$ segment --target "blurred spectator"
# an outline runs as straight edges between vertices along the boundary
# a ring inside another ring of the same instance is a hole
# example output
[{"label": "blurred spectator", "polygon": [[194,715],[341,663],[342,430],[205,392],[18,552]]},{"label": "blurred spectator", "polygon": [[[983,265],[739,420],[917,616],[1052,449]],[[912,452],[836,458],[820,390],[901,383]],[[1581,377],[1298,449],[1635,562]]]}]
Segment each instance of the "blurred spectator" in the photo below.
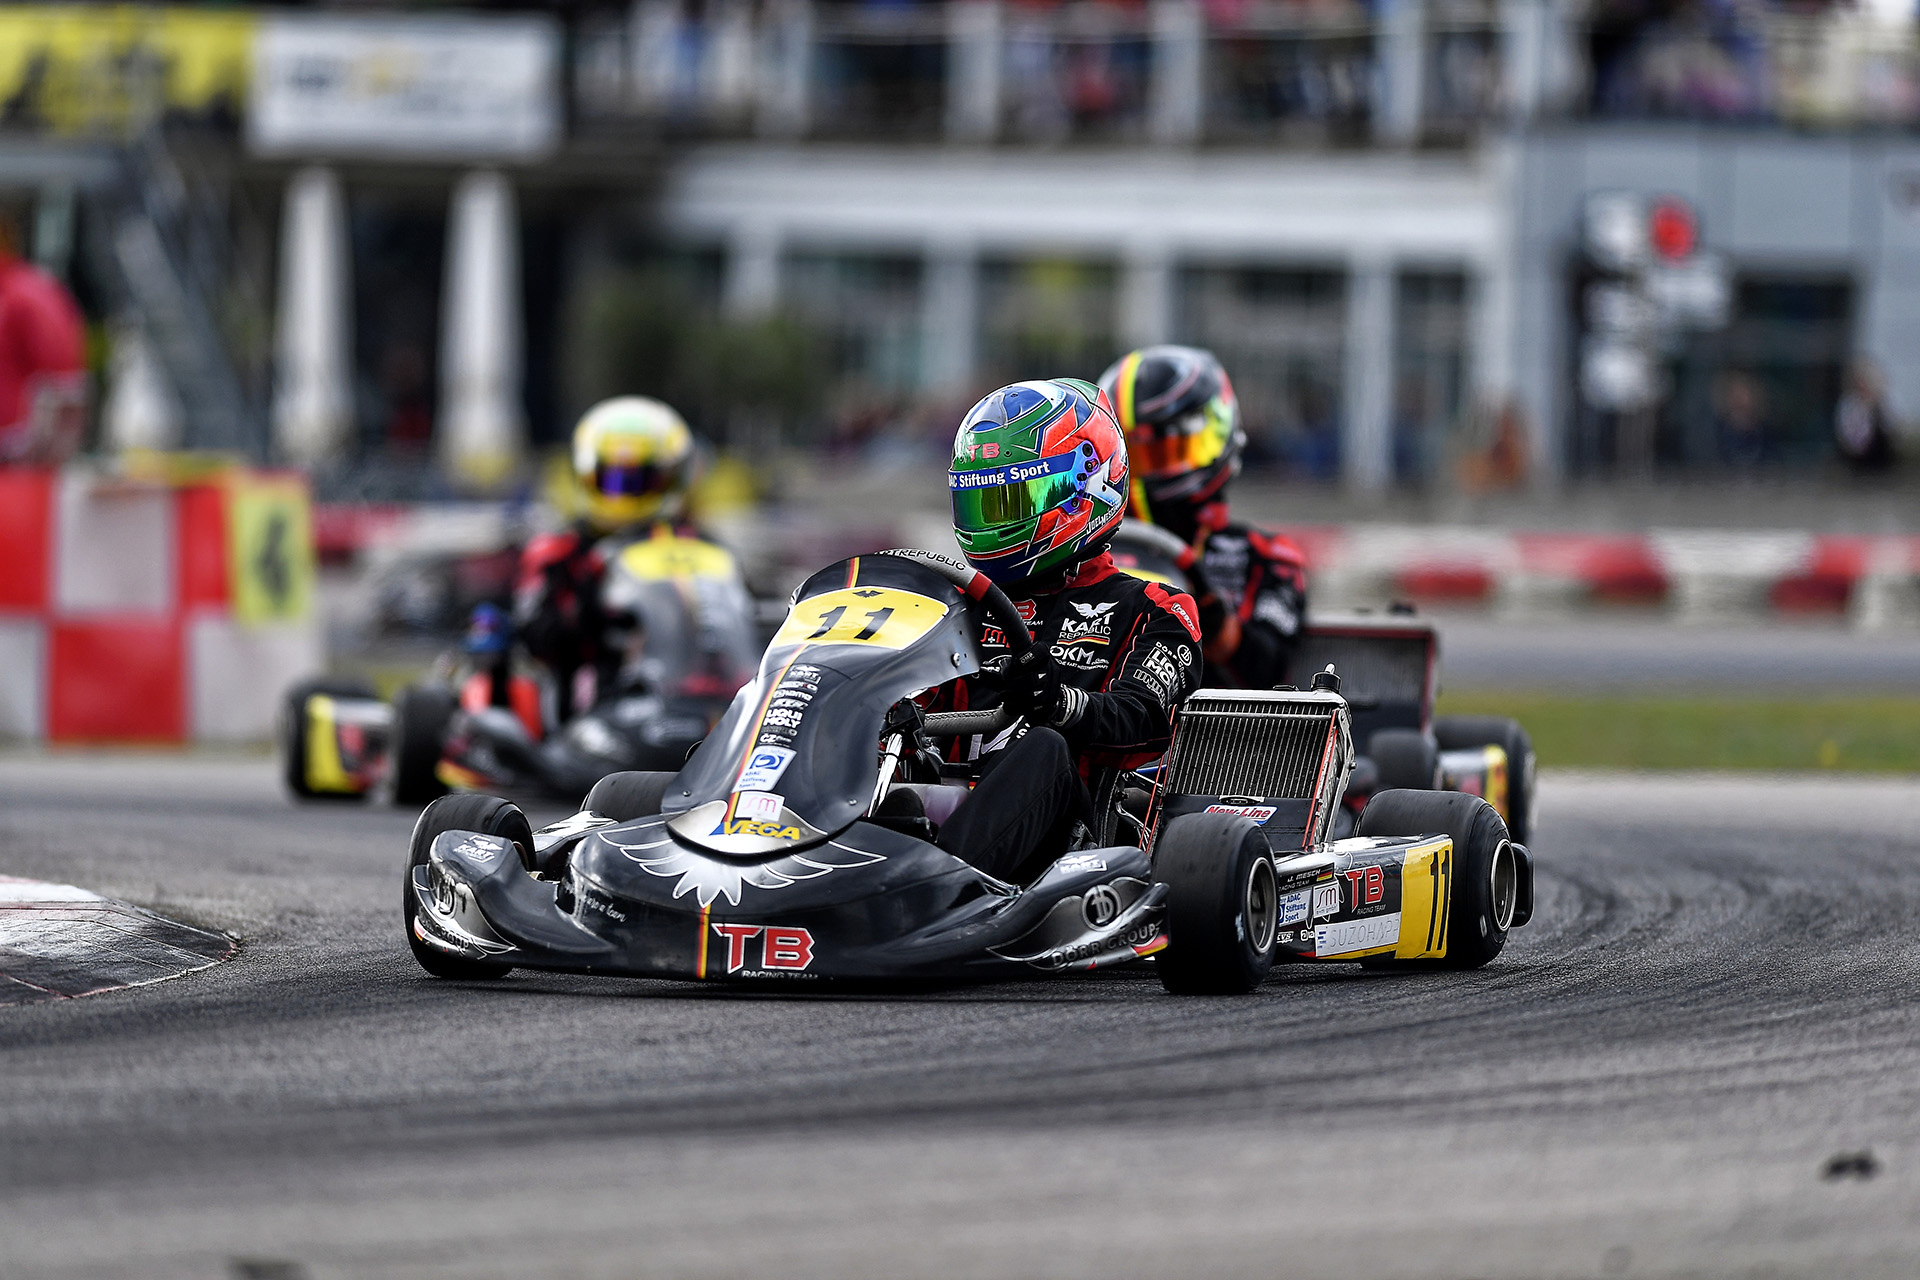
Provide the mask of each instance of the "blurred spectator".
[{"label": "blurred spectator", "polygon": [[1526,413],[1517,400],[1509,398],[1500,407],[1494,419],[1491,436],[1484,448],[1468,454],[1461,459],[1459,473],[1461,486],[1466,492],[1475,494],[1515,489],[1525,483],[1528,460]]},{"label": "blurred spectator", "polygon": [[1837,448],[1851,470],[1858,474],[1875,474],[1887,471],[1894,463],[1893,439],[1878,370],[1870,361],[1858,360],[1849,368],[1846,387],[1839,400],[1835,416],[1834,431]]},{"label": "blurred spectator", "polygon": [[1765,454],[1765,406],[1760,385],[1752,375],[1744,372],[1729,372],[1720,379],[1714,398],[1716,432],[1724,459],[1736,469],[1751,469],[1759,465]]},{"label": "blurred spectator", "polygon": [[0,462],[59,464],[77,451],[85,425],[86,391],[84,324],[75,300],[55,276],[17,257],[16,230],[11,224],[0,220]]}]

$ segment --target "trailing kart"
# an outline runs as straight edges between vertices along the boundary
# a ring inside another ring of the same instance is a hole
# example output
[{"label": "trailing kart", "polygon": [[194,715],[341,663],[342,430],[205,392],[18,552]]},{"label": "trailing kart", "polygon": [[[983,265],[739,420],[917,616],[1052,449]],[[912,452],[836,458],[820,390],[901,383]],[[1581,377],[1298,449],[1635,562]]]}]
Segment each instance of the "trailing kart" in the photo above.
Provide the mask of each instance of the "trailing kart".
[{"label": "trailing kart", "polygon": [[933,844],[937,823],[969,796],[964,781],[899,782],[918,737],[1000,732],[1015,727],[999,710],[922,715],[903,698],[981,668],[981,624],[1002,628],[1016,657],[1035,643],[1003,591],[972,569],[922,552],[887,552],[838,563],[803,583],[751,682],[680,772],[620,772],[597,783],[578,814],[536,832],[511,802],[476,795],[441,798],[423,812],[412,835],[402,891],[409,948],[427,971],[449,979],[497,978],[515,967],[700,980],[853,978],[983,980],[1097,969],[1154,955],[1163,983],[1173,992],[1248,992],[1279,958],[1486,964],[1531,911],[1532,861],[1489,805],[1471,796],[1392,792],[1375,797],[1354,840],[1326,838],[1353,760],[1347,709],[1330,675],[1307,693],[1201,691],[1179,710],[1174,740],[1155,784],[1135,773],[1101,778],[1098,843],[1066,852],[1026,887],[990,877]]},{"label": "trailing kart", "polygon": [[[1312,673],[1332,665],[1341,675],[1356,738],[1365,747],[1347,794],[1347,814],[1336,833],[1351,827],[1365,802],[1378,791],[1401,789],[1457,791],[1486,798],[1501,815],[1516,842],[1531,840],[1536,788],[1536,759],[1529,735],[1516,719],[1486,716],[1435,716],[1440,641],[1433,623],[1412,613],[1395,611],[1387,614],[1318,615],[1309,621],[1292,662],[1295,672]],[[1164,529],[1131,520],[1124,523],[1114,546],[1115,558],[1127,572],[1188,587],[1192,550]]]},{"label": "trailing kart", "polygon": [[364,797],[385,783],[397,803],[422,805],[452,788],[537,794],[574,800],[605,775],[620,770],[677,768],[711,729],[755,668],[756,611],[731,555],[712,544],[664,533],[628,544],[615,555],[602,584],[601,611],[619,622],[608,643],[626,654],[617,685],[586,711],[552,731],[556,693],[539,679],[512,671],[503,614],[483,605],[464,655],[441,659],[435,677],[403,689],[389,708],[364,686],[322,681],[299,685],[287,695],[282,718],[282,749],[288,788],[301,797]]}]

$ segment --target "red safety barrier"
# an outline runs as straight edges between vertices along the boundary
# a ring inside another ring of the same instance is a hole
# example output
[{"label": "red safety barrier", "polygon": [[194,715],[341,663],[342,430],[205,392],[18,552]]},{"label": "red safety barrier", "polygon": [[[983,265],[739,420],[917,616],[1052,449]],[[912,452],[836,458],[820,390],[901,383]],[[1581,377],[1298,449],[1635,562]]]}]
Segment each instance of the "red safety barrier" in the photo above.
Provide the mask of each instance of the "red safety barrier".
[{"label": "red safety barrier", "polygon": [[306,486],[298,474],[231,468],[132,478],[77,469],[0,468],[0,736],[65,743],[175,743],[263,738],[271,731],[276,699],[287,684],[325,665],[311,593],[312,559]]}]

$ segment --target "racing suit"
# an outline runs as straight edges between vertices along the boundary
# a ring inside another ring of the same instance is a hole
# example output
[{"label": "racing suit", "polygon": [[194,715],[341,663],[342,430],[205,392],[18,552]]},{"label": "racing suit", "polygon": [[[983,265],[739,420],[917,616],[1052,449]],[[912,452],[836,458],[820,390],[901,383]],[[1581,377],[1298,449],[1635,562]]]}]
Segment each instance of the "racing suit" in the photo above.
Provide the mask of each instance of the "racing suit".
[{"label": "racing suit", "polygon": [[[635,528],[604,536],[583,523],[565,531],[535,536],[523,550],[517,575],[513,611],[514,634],[530,655],[549,668],[557,684],[559,722],[565,723],[611,687],[624,655],[608,641],[609,627],[622,620],[607,615],[601,601],[601,586],[606,569],[624,546],[648,533],[648,528]],[[690,525],[670,526],[675,536],[708,540]],[[593,675],[592,690],[586,688],[582,675],[589,670]]]},{"label": "racing suit", "polygon": [[1198,551],[1198,567],[1204,579],[1199,608],[1206,661],[1205,682],[1208,687],[1269,688],[1288,679],[1288,667],[1305,623],[1307,582],[1304,557],[1297,546],[1285,538],[1246,525],[1225,523],[1209,531]]},{"label": "racing suit", "polygon": [[[1031,880],[1071,844],[1075,825],[1093,818],[1087,780],[1095,769],[1134,767],[1160,757],[1171,741],[1173,709],[1198,685],[1202,662],[1195,606],[1187,594],[1122,573],[1104,552],[1052,584],[1022,584],[1008,593],[1048,657],[1059,685],[1035,723],[983,745],[978,738],[956,740],[949,752],[959,759],[981,759],[980,784],[940,830],[937,842],[950,853],[1001,879]],[[991,674],[954,680],[936,691],[930,711],[980,709],[998,705],[1003,695]],[[987,624],[982,633],[982,650],[990,664],[1010,653],[1001,629]]]}]

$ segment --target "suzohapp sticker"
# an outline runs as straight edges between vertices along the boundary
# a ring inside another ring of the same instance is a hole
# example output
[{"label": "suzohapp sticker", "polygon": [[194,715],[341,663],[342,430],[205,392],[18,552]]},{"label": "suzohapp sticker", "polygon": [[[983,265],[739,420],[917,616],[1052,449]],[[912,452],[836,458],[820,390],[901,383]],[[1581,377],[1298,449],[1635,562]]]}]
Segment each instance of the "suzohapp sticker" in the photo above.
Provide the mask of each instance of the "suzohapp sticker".
[{"label": "suzohapp sticker", "polygon": [[774,747],[759,747],[754,750],[746,766],[739,775],[733,788],[735,792],[767,792],[772,790],[783,772],[793,760],[795,753],[793,749]]}]

